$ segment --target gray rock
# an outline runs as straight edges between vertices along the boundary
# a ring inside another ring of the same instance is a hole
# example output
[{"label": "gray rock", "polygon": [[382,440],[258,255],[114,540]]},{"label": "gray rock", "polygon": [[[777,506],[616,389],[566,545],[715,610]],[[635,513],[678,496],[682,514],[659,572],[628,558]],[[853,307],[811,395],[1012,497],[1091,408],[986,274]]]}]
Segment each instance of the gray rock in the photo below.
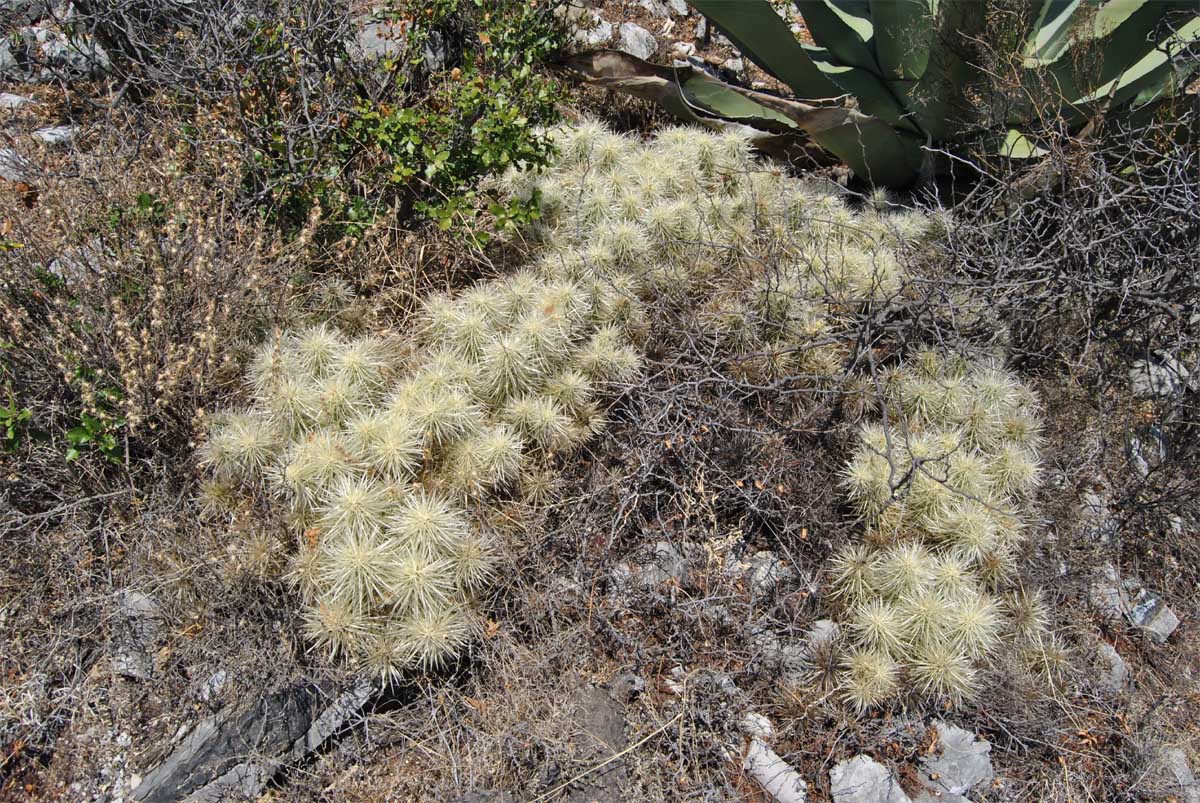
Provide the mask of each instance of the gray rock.
[{"label": "gray rock", "polygon": [[612,41],[614,30],[612,24],[603,19],[599,14],[593,11],[590,15],[577,24],[573,37],[575,42],[581,47],[594,48],[608,45]]},{"label": "gray rock", "polygon": [[51,261],[47,267],[49,273],[66,282],[78,281],[91,271],[99,271],[102,267],[101,262],[103,242],[97,238],[82,246],[68,249]]},{"label": "gray rock", "polygon": [[927,791],[918,798],[918,803],[923,803],[927,799],[933,801],[953,800],[974,788],[989,783],[994,775],[990,759],[991,744],[986,741],[977,739],[972,732],[936,720],[934,724],[939,736],[938,745],[934,754],[922,758],[923,767],[920,777]]},{"label": "gray rock", "polygon": [[117,600],[118,617],[114,624],[112,655],[112,668],[117,675],[138,680],[150,679],[153,669],[153,647],[161,628],[161,613],[157,602],[151,597],[140,592],[127,589],[119,594]]},{"label": "gray rock", "polygon": [[50,11],[52,3],[41,0],[0,0],[0,19],[4,20],[8,25],[15,26],[29,25],[45,17]]},{"label": "gray rock", "polygon": [[703,45],[707,45],[710,33],[708,19],[701,15],[697,21],[694,34],[696,41]]},{"label": "gray rock", "polygon": [[33,132],[32,137],[45,144],[51,147],[68,144],[75,138],[79,131],[79,127],[75,125],[61,125],[59,126],[47,127],[39,129]]},{"label": "gray rock", "polygon": [[773,552],[764,550],[755,553],[740,561],[731,555],[728,559],[727,570],[735,574],[742,574],[753,594],[758,595],[767,594],[779,584],[793,578],[796,573]]},{"label": "gray rock", "polygon": [[1175,747],[1162,750],[1159,762],[1161,766],[1166,786],[1171,787],[1178,792],[1181,803],[1200,803],[1200,782],[1196,778],[1191,768],[1186,752],[1180,748]]},{"label": "gray rock", "polygon": [[422,57],[424,65],[428,71],[434,72],[443,68],[447,63],[447,50],[445,38],[439,30],[431,30],[423,46]]},{"label": "gray rock", "polygon": [[210,702],[218,696],[224,688],[228,679],[228,673],[226,669],[221,669],[209,676],[200,688],[198,695],[199,699],[203,702]]},{"label": "gray rock", "polygon": [[1107,543],[1111,537],[1115,536],[1119,529],[1119,523],[1109,510],[1109,501],[1106,496],[1088,487],[1081,496],[1081,518],[1088,536],[1101,543]]},{"label": "gray rock", "polygon": [[743,759],[743,770],[749,775],[754,778],[775,803],[805,803],[807,799],[807,787],[800,775],[765,743],[760,735],[751,733],[751,738]]},{"label": "gray rock", "polygon": [[1157,643],[1164,643],[1178,626],[1180,621],[1178,617],[1158,594],[1146,588],[1135,578],[1122,579],[1114,566],[1110,563],[1099,569],[1090,589],[1090,602],[1098,612],[1113,619],[1123,617],[1134,627],[1142,631]]},{"label": "gray rock", "polygon": [[132,792],[133,798],[144,803],[165,803],[182,800],[192,803],[211,803],[231,799],[254,799],[284,763],[301,759],[321,745],[347,722],[371,696],[374,687],[365,681],[361,682],[322,707],[323,694],[319,688],[310,684],[297,685],[267,696],[248,708],[228,711],[201,720],[175,751],[161,764],[147,774]]},{"label": "gray rock", "polygon": [[1162,429],[1156,425],[1151,425],[1140,429],[1137,434],[1131,434],[1128,439],[1127,448],[1130,459],[1142,479],[1148,477],[1152,470],[1161,465],[1168,455],[1168,445]]},{"label": "gray rock", "polygon": [[672,54],[676,59],[685,60],[690,56],[694,55],[695,51],[695,47],[692,43],[677,41],[672,44]]},{"label": "gray rock", "polygon": [[364,23],[356,32],[353,47],[354,54],[365,60],[374,60],[400,57],[403,52],[404,37],[400,29],[391,21],[377,21]]},{"label": "gray rock", "polygon": [[0,36],[0,77],[17,79],[21,78],[22,69],[18,60],[14,53],[11,45],[8,40]]},{"label": "gray rock", "polygon": [[1141,588],[1132,598],[1130,608],[1126,615],[1130,623],[1144,632],[1157,643],[1164,643],[1179,625],[1180,621],[1178,617],[1166,604],[1160,596],[1145,588]]},{"label": "gray rock", "polygon": [[1109,562],[1096,571],[1089,593],[1089,600],[1093,608],[1103,615],[1113,619],[1120,618],[1129,607],[1127,592],[1114,565]]},{"label": "gray rock", "polygon": [[109,57],[102,47],[94,41],[82,36],[72,40],[59,32],[39,29],[36,40],[41,44],[41,54],[43,61],[52,69],[42,78],[47,79],[54,77],[55,72],[65,72],[71,75],[86,77],[97,77],[104,74],[110,67]]},{"label": "gray rock", "polygon": [[745,67],[743,60],[740,58],[728,58],[721,64],[722,68],[740,78],[744,77]]},{"label": "gray rock", "polygon": [[0,110],[15,110],[34,102],[32,98],[25,96],[8,93],[0,93]]},{"label": "gray rock", "polygon": [[658,43],[654,36],[646,29],[633,23],[625,22],[619,26],[617,48],[621,50],[644,60],[648,60],[658,51]]},{"label": "gray rock", "polygon": [[664,3],[659,0],[638,0],[638,5],[643,9],[653,16],[664,18],[669,18],[671,15],[671,11]]},{"label": "gray rock", "polygon": [[840,628],[838,624],[831,620],[824,619],[815,621],[806,632],[806,640],[810,650],[829,645],[837,639],[840,634]]},{"label": "gray rock", "polygon": [[33,163],[19,153],[9,148],[0,148],[0,178],[13,182],[32,182],[37,170]]},{"label": "gray rock", "polygon": [[[627,746],[624,706],[601,687],[586,686],[575,691],[575,735],[574,746],[578,757],[590,764],[599,764],[624,750]],[[566,799],[572,803],[619,803],[625,799],[624,788],[628,781],[628,770],[624,760],[617,759],[583,778]]]},{"label": "gray rock", "polygon": [[900,786],[892,772],[868,756],[860,755],[836,765],[830,772],[831,791],[834,803],[912,803]]},{"label": "gray rock", "polygon": [[644,586],[653,587],[660,586],[669,582],[682,583],[686,576],[687,570],[686,560],[682,553],[672,544],[666,541],[661,541],[654,544],[650,558],[635,570],[636,576]]},{"label": "gray rock", "polygon": [[1117,651],[1109,644],[1101,641],[1097,646],[1097,652],[1095,664],[1097,672],[1097,687],[1102,691],[1109,694],[1118,695],[1123,693],[1127,690],[1129,683],[1129,672],[1127,664]]},{"label": "gray rock", "polygon": [[1168,354],[1160,352],[1155,355],[1157,359],[1153,361],[1142,359],[1134,362],[1129,372],[1130,390],[1134,395],[1147,398],[1152,397],[1167,398],[1179,396],[1192,385],[1190,371],[1179,360]]},{"label": "gray rock", "polygon": [[690,9],[686,1],[687,0],[667,0],[667,4],[674,16],[685,17],[690,14]]}]

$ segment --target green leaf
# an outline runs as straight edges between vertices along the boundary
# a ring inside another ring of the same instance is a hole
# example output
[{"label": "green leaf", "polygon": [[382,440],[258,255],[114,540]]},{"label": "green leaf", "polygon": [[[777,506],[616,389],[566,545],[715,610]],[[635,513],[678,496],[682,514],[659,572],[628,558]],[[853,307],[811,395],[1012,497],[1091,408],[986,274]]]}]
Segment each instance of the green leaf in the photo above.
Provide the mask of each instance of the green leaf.
[{"label": "green leaf", "polygon": [[92,442],[92,435],[88,430],[83,427],[74,427],[66,433],[68,442],[76,446],[86,444]]},{"label": "green leaf", "polygon": [[933,0],[870,0],[870,13],[874,27],[875,55],[885,78],[889,80],[917,80],[923,75],[928,64],[933,36],[937,2]]},{"label": "green leaf", "polygon": [[788,85],[799,98],[811,100],[838,96],[844,91],[823,75],[794,37],[788,25],[776,12],[767,0],[692,0],[691,4],[720,28],[739,50],[763,69]]},{"label": "green leaf", "polygon": [[999,155],[1014,159],[1025,159],[1036,158],[1049,154],[1048,150],[1038,147],[1023,133],[1014,129],[1009,129],[1005,139],[999,149]]},{"label": "green leaf", "polygon": [[890,87],[875,74],[868,70],[840,63],[834,59],[829,51],[805,44],[804,49],[826,76],[839,85],[843,91],[854,96],[864,112],[878,117],[913,134],[919,131],[916,125],[906,119],[906,111]]},{"label": "green leaf", "polygon": [[855,67],[865,70],[878,77],[883,76],[875,57],[874,33],[868,0],[806,0],[799,4],[805,23],[815,42],[823,49],[828,51],[834,61],[841,65]]}]

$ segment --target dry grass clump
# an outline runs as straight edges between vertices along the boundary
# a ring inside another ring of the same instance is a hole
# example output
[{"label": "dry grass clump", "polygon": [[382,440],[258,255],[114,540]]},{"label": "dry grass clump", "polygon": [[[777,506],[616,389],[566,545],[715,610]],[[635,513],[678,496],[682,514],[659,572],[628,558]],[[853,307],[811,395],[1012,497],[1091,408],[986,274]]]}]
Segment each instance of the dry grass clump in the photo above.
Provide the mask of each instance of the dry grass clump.
[{"label": "dry grass clump", "polygon": [[1016,555],[1026,536],[1023,521],[1027,500],[1039,481],[1040,414],[1033,392],[1004,370],[925,351],[888,374],[884,419],[861,426],[858,447],[845,469],[844,486],[868,528],[863,541],[844,550],[833,561],[835,591],[846,606],[852,645],[840,680],[845,700],[860,711],[893,699],[903,688],[918,696],[960,704],[978,692],[980,667],[1005,645],[1039,645],[1045,640],[1047,615],[1037,595],[1018,586]]},{"label": "dry grass clump", "polygon": [[493,504],[524,494],[532,504],[544,501],[554,457],[575,450],[603,425],[596,389],[608,380],[630,380],[640,363],[616,321],[613,299],[578,283],[523,274],[480,285],[454,298],[436,295],[424,304],[418,331],[409,339],[364,336],[351,340],[322,324],[263,343],[249,366],[247,383],[255,401],[249,409],[222,414],[198,454],[217,484],[260,494],[286,509],[299,543],[287,574],[305,604],[305,633],[323,651],[391,678],[410,668],[439,666],[457,655],[472,637],[475,620],[470,607],[495,574],[496,540],[488,523]]}]

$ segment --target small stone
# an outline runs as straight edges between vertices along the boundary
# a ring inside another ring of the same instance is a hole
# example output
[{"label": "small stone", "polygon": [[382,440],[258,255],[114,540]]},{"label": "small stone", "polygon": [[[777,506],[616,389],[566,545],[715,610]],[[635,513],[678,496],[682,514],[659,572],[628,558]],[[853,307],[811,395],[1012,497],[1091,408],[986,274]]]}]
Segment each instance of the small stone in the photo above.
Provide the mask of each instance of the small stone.
[{"label": "small stone", "polygon": [[659,0],[638,0],[638,5],[643,9],[653,16],[663,18],[668,18],[671,14],[670,9]]},{"label": "small stone", "polygon": [[357,55],[366,60],[372,60],[399,57],[403,51],[402,44],[405,38],[402,30],[394,23],[390,21],[379,21],[365,23],[355,34],[354,47]]},{"label": "small stone", "polygon": [[14,150],[7,148],[0,148],[0,178],[13,182],[27,182],[31,181],[36,171],[35,167],[29,160]]},{"label": "small stone", "polygon": [[78,133],[79,127],[75,125],[63,125],[43,128],[33,131],[32,137],[49,146],[56,146],[70,143]]},{"label": "small stone", "polygon": [[613,25],[606,21],[597,12],[591,12],[591,16],[580,23],[576,28],[573,37],[578,46],[594,48],[608,45],[613,37]]},{"label": "small stone", "polygon": [[704,44],[708,44],[709,34],[709,24],[706,17],[702,16],[698,19],[695,29],[694,37],[696,41]]},{"label": "small stone", "polygon": [[1159,426],[1153,424],[1139,429],[1138,433],[1129,435],[1127,443],[1127,450],[1131,461],[1137,471],[1142,478],[1148,477],[1152,470],[1160,466],[1168,456],[1168,447],[1167,440],[1162,430]]},{"label": "small stone", "polygon": [[1155,355],[1157,359],[1153,361],[1143,359],[1135,362],[1129,372],[1130,391],[1136,396],[1147,398],[1152,397],[1167,398],[1179,396],[1191,386],[1192,382],[1189,370],[1179,360],[1168,354],[1160,352]]},{"label": "small stone", "polygon": [[680,17],[688,17],[690,10],[686,0],[667,0],[667,4],[674,15]]},{"label": "small stone", "polygon": [[994,776],[990,758],[991,743],[976,738],[974,734],[961,728],[936,720],[934,724],[939,736],[935,754],[923,758],[924,771],[920,777],[934,799],[944,800],[951,795],[963,795],[972,789],[989,783]]},{"label": "small stone", "polygon": [[745,69],[743,60],[739,58],[728,58],[721,64],[722,68],[739,77],[743,76]]},{"label": "small stone", "polygon": [[1158,643],[1164,643],[1179,625],[1180,621],[1177,615],[1169,608],[1161,597],[1148,589],[1142,587],[1132,599],[1130,607],[1126,615],[1131,624],[1145,632],[1153,640]]},{"label": "small stone", "polygon": [[751,88],[757,91],[763,91],[768,89],[768,85],[765,81],[756,80],[751,83]]},{"label": "small stone", "polygon": [[836,622],[826,619],[814,621],[806,633],[806,640],[810,650],[816,649],[834,643],[840,634],[840,627]]},{"label": "small stone", "polygon": [[115,630],[112,660],[113,671],[120,676],[138,680],[146,680],[150,678],[153,667],[153,660],[150,651],[161,627],[161,616],[158,604],[152,597],[137,591],[126,589],[118,595],[117,606],[120,616]]},{"label": "small stone", "polygon": [[1138,580],[1133,578],[1121,579],[1115,567],[1110,562],[1098,570],[1089,593],[1090,603],[1099,613],[1114,619],[1123,616],[1132,626],[1141,630],[1157,643],[1164,643],[1179,625],[1180,621],[1159,594],[1143,587]]},{"label": "small stone", "polygon": [[678,41],[672,45],[672,54],[677,58],[681,60],[685,60],[696,52],[694,44]]},{"label": "small stone", "polygon": [[743,770],[749,775],[754,778],[775,803],[805,803],[807,799],[807,787],[800,775],[765,743],[762,738],[752,737],[743,760]]},{"label": "small stone", "polygon": [[209,676],[201,687],[198,695],[200,700],[207,703],[211,701],[221,693],[225,686],[228,678],[228,673],[225,669],[221,669]]},{"label": "small stone", "polygon": [[1097,647],[1096,667],[1098,674],[1097,686],[1100,690],[1113,695],[1119,695],[1126,691],[1129,681],[1129,672],[1127,664],[1117,651],[1108,643],[1100,642]]},{"label": "small stone", "polygon": [[0,110],[15,110],[34,102],[32,98],[25,96],[8,93],[0,93]]},{"label": "small stone", "polygon": [[786,581],[794,576],[794,571],[788,566],[773,552],[764,550],[755,553],[744,560],[739,561],[730,555],[728,567],[730,571],[743,574],[751,591],[756,595],[763,595],[768,593],[780,583]]},{"label": "small stone", "polygon": [[658,51],[658,43],[654,36],[646,29],[633,23],[625,22],[620,25],[618,36],[618,49],[643,60],[648,60]]},{"label": "small stone", "polygon": [[831,793],[834,803],[911,803],[892,772],[868,756],[861,755],[839,763],[830,772]]},{"label": "small stone", "polygon": [[1180,794],[1179,800],[1183,803],[1200,803],[1200,782],[1196,778],[1190,765],[1186,752],[1180,748],[1175,747],[1162,750],[1159,762],[1168,787],[1173,786]]},{"label": "small stone", "polygon": [[1089,599],[1093,607],[1100,613],[1112,619],[1120,617],[1128,608],[1128,599],[1125,591],[1121,585],[1121,580],[1115,567],[1112,563],[1108,563],[1098,569],[1089,592]]}]

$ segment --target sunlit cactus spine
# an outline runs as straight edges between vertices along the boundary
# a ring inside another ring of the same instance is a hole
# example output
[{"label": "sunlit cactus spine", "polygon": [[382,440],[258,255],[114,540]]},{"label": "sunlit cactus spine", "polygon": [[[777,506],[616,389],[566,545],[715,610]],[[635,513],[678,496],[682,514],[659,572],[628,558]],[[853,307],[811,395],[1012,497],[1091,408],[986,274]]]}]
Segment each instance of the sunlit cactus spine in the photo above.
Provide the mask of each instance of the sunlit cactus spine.
[{"label": "sunlit cactus spine", "polygon": [[[304,606],[303,626],[313,648],[389,679],[453,661],[476,632],[475,602],[496,575],[499,541],[478,524],[495,504],[542,505],[554,499],[557,483],[554,454],[576,446],[602,429],[605,419],[598,402],[603,383],[633,376],[641,363],[618,319],[633,320],[638,302],[630,282],[619,275],[609,282],[612,291],[594,296],[575,280],[543,272],[524,271],[461,293],[430,298],[419,313],[411,344],[370,337],[347,339],[326,325],[273,339],[254,356],[248,379],[255,402],[249,410],[218,415],[198,458],[224,496],[260,494],[277,505],[294,530],[296,549],[283,574]],[[245,541],[260,556],[253,563],[277,573],[285,560],[279,541],[255,535]],[[238,506],[210,505],[215,515],[227,515]],[[617,292],[622,293],[621,316],[614,314]]]},{"label": "sunlit cactus spine", "polygon": [[[862,424],[857,449],[848,461],[843,478],[849,501],[866,521],[864,542],[845,548],[832,562],[834,591],[845,608],[853,662],[840,675],[844,700],[856,710],[887,704],[907,687],[919,699],[960,705],[979,695],[984,668],[1002,649],[1030,652],[1053,641],[1047,630],[1049,615],[1037,595],[1012,585],[1017,575],[1017,555],[1024,539],[1024,504],[1038,481],[1036,401],[1025,386],[1001,369],[921,350],[886,378],[890,400],[887,420]],[[897,684],[889,694],[882,664],[883,656],[894,662]],[[1011,435],[998,421],[1020,420]]]}]

